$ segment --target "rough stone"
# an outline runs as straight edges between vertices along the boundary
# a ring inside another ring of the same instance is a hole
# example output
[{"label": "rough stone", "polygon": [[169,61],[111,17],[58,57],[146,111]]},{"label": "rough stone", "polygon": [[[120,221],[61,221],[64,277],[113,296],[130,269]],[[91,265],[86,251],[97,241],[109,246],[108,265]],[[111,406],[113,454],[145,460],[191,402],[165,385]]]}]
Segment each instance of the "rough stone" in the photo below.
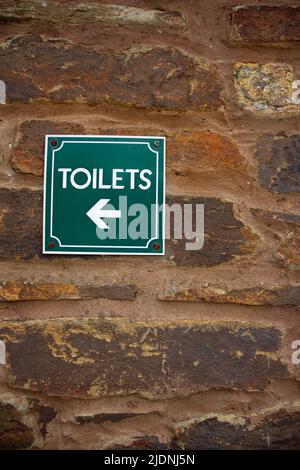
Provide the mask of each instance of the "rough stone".
[{"label": "rough stone", "polygon": [[275,193],[291,193],[300,191],[300,164],[299,160],[300,144],[300,135],[285,136],[281,135],[276,136],[270,135],[265,135],[257,141],[257,148],[256,157],[259,167],[259,181],[261,186]]},{"label": "rough stone", "polygon": [[[111,52],[97,52],[90,48],[76,45],[62,39],[53,39],[30,34],[16,37],[3,44],[0,50],[0,59],[2,63],[1,77],[6,84],[8,102],[41,102],[72,103],[77,102],[95,104],[107,101],[144,108],[184,110],[188,109],[217,110],[222,106],[223,85],[216,70],[205,63],[203,59],[195,59],[176,49],[167,47],[135,48],[125,50],[119,53]],[[34,55],[34,67],[31,66]]]},{"label": "rough stone", "polygon": [[117,284],[105,285],[95,285],[85,284],[79,285],[75,283],[34,282],[14,281],[0,281],[0,301],[48,300],[79,299],[108,298],[118,300],[134,300],[137,289],[135,285],[121,285]]},{"label": "rough stone", "polygon": [[[193,198],[169,197],[167,201],[170,207],[174,204],[192,204],[195,211],[195,204],[205,204],[205,241],[202,249],[190,251],[185,249],[185,244],[188,240],[184,238],[179,240],[172,239],[167,242],[166,257],[179,265],[212,266],[239,258],[250,254],[255,251],[259,238],[247,227],[234,217],[232,203],[226,202],[213,198]],[[2,188],[0,192],[0,259],[28,259],[42,256],[42,192],[23,189],[19,190]],[[96,291],[91,295],[92,287],[90,287],[90,294],[81,292],[82,297],[94,296]],[[16,227],[23,228],[16,232]],[[101,296],[101,288],[97,295]]]},{"label": "rough stone", "polygon": [[24,189],[12,189],[0,188],[0,258],[28,259],[37,256],[41,256],[42,252],[42,192]]},{"label": "rough stone", "polygon": [[257,209],[251,209],[252,214],[261,222],[263,223],[267,231],[273,233],[274,243],[273,255],[290,268],[300,269],[300,254],[299,250],[300,242],[300,215],[290,213],[275,212]]},{"label": "rough stone", "polygon": [[0,338],[6,343],[8,380],[10,387],[23,388],[48,394],[68,397],[91,398],[106,396],[135,394],[150,398],[162,398],[187,395],[212,388],[247,390],[263,390],[271,378],[284,378],[289,376],[286,366],[280,359],[282,338],[280,330],[272,326],[256,326],[249,324],[234,322],[228,323],[183,321],[177,324],[165,322],[135,323],[122,319],[98,319],[94,318],[74,319],[37,320],[18,322],[1,322],[0,327]]},{"label": "rough stone", "polygon": [[261,65],[256,63],[236,63],[234,67],[234,81],[239,105],[243,108],[258,114],[267,114],[276,116],[279,114],[287,113],[298,114],[299,110],[299,106],[292,103],[292,96],[294,91],[292,85],[295,79],[293,67],[286,64],[276,64],[270,63]]},{"label": "rough stone", "polygon": [[30,448],[33,444],[37,445],[45,439],[47,432],[47,425],[56,417],[56,411],[52,408],[39,402],[39,400],[30,398],[17,399],[13,397],[7,398],[0,398],[0,449],[23,449]]},{"label": "rough stone", "polygon": [[65,2],[62,9],[61,3],[49,0],[43,4],[39,1],[29,0],[22,0],[22,2],[12,2],[8,0],[1,0],[0,5],[0,20],[7,22],[16,22],[32,20],[39,21],[44,21],[52,23],[73,24],[106,23],[114,25],[135,26],[141,25],[146,26],[164,27],[180,29],[185,29],[185,21],[183,17],[179,12],[156,10],[150,10],[141,8],[119,5],[110,5],[100,4],[93,2],[71,1]]},{"label": "rough stone", "polygon": [[43,175],[44,169],[44,158],[45,136],[48,134],[84,134],[85,130],[83,126],[79,124],[60,122],[35,120],[31,121],[24,121],[19,127],[15,146],[14,147],[12,155],[11,162],[13,169],[18,172],[39,176]]},{"label": "rough stone", "polygon": [[257,286],[249,288],[231,289],[215,286],[196,286],[192,287],[176,285],[170,285],[162,292],[158,296],[160,300],[171,301],[198,302],[198,301],[218,303],[227,303],[251,305],[285,305],[300,306],[300,286],[293,286],[289,285],[281,286],[268,286],[270,287]]},{"label": "rough stone", "polygon": [[198,250],[185,250],[187,238],[178,239],[174,239],[174,233],[171,233],[171,240],[166,240],[166,253],[167,257],[178,265],[201,266],[214,266],[226,262],[233,261],[254,252],[258,241],[257,235],[248,227],[244,226],[242,222],[234,216],[232,203],[222,201],[216,198],[187,198],[171,196],[167,198],[167,202],[170,207],[178,205],[181,207],[185,204],[192,204],[193,221],[196,216],[196,204],[204,204],[205,223],[204,226],[204,244],[202,249]]},{"label": "rough stone", "polygon": [[115,423],[128,419],[151,414],[152,413],[99,413],[101,414],[82,416],[77,416],[76,419],[77,422],[82,425],[85,424],[100,424],[108,422]]},{"label": "rough stone", "polygon": [[16,408],[12,405],[8,403],[4,403],[0,401],[0,449],[18,449],[27,448],[31,446],[34,440],[34,436],[32,430],[28,427],[22,422],[20,414]]},{"label": "rough stone", "polygon": [[[223,174],[225,170],[232,171],[245,171],[247,163],[245,158],[241,154],[235,142],[227,137],[213,132],[203,131],[168,133],[162,130],[133,128],[118,128],[98,129],[99,134],[118,135],[126,134],[135,135],[157,135],[166,135],[168,144],[168,155],[167,166],[175,172],[185,175],[219,171]],[[13,169],[22,173],[28,173],[42,177],[44,169],[44,143],[46,134],[85,134],[89,133],[82,125],[64,122],[34,120],[25,121],[19,126],[11,160]]]},{"label": "rough stone", "polygon": [[206,419],[196,420],[189,425],[177,428],[177,443],[179,447],[187,450],[206,449],[262,449],[291,450],[300,449],[300,411],[279,410],[263,417],[257,422],[252,422],[249,417],[229,415],[211,417]]},{"label": "rough stone", "polygon": [[115,445],[111,450],[127,450],[125,449],[132,450],[166,450],[173,449],[172,443],[167,443],[161,442],[157,436],[153,435],[144,435],[146,436],[141,436],[133,438],[131,442],[126,445]]},{"label": "rough stone", "polygon": [[300,226],[295,231],[288,234],[286,238],[282,240],[278,247],[277,256],[281,261],[290,268],[295,269],[300,269],[300,254],[299,250],[300,242]]},{"label": "rough stone", "polygon": [[246,161],[241,154],[235,142],[228,137],[212,132],[202,131],[196,131],[192,132],[184,132],[178,133],[168,138],[168,163],[171,168],[184,174],[213,171],[219,170],[224,172],[224,170],[240,171],[245,169],[246,165]]},{"label": "rough stone", "polygon": [[279,46],[300,41],[300,8],[296,6],[282,5],[262,5],[258,6],[254,5],[239,6],[231,9],[229,22],[230,20],[229,41],[247,44],[277,45]]}]

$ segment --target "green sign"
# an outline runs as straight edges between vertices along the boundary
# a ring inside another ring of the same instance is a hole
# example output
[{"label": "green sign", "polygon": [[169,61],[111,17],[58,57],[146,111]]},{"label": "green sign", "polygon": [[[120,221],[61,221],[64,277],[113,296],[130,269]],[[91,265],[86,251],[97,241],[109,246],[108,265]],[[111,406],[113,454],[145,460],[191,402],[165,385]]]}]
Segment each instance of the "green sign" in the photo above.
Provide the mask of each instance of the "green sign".
[{"label": "green sign", "polygon": [[160,255],[164,254],[164,223],[165,137],[143,136],[95,136],[47,135],[45,146],[44,207],[44,222],[43,253],[48,254],[73,254]]}]

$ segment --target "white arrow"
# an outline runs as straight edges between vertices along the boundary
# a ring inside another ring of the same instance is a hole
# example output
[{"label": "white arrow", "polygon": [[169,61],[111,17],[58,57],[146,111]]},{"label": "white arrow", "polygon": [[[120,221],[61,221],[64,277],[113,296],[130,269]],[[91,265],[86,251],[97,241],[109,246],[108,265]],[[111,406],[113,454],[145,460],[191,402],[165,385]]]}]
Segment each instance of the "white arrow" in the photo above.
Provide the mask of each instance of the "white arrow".
[{"label": "white arrow", "polygon": [[121,216],[121,211],[119,210],[103,210],[103,207],[111,200],[109,199],[101,199],[85,214],[101,229],[107,229],[109,228],[107,224],[101,219],[104,218],[120,218]]}]

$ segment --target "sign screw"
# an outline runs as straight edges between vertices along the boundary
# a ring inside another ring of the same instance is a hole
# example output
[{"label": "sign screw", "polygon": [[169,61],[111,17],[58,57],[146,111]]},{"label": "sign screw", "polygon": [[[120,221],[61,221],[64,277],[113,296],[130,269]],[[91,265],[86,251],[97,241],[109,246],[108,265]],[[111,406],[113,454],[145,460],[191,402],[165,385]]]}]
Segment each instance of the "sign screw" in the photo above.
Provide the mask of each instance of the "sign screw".
[{"label": "sign screw", "polygon": [[158,141],[154,141],[154,145],[155,147],[159,147],[160,146],[160,142]]},{"label": "sign screw", "polygon": [[48,245],[48,246],[50,249],[54,248],[54,243],[53,242],[49,242]]},{"label": "sign screw", "polygon": [[153,250],[158,251],[160,248],[160,244],[158,243],[154,243],[152,246]]},{"label": "sign screw", "polygon": [[52,139],[51,142],[50,141],[52,147],[55,147],[57,144],[57,140],[56,139]]}]

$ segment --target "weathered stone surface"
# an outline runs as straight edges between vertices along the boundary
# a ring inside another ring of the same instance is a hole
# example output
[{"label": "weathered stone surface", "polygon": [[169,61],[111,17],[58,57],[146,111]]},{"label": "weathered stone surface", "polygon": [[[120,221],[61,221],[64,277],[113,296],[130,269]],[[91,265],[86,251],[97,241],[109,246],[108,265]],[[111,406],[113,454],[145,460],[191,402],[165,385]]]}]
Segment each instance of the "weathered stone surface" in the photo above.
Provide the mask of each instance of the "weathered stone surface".
[{"label": "weathered stone surface", "polygon": [[290,268],[294,268],[299,269],[300,265],[300,215],[294,214],[274,212],[265,210],[251,209],[251,212],[256,216],[258,220],[264,224],[268,232],[273,232],[274,236],[274,256]]},{"label": "weathered stone surface", "polygon": [[248,390],[263,390],[271,378],[281,378],[288,377],[287,367],[278,359],[281,353],[281,331],[275,327],[259,326],[242,323],[200,323],[185,321],[177,324],[152,322],[148,323],[132,323],[122,319],[107,319],[85,318],[80,320],[70,319],[59,319],[43,321],[5,322],[0,323],[0,338],[6,343],[8,379],[10,386],[38,391],[51,395],[71,397],[94,398],[104,396],[135,394],[152,398],[161,398],[192,394],[206,389],[217,388]]},{"label": "weathered stone surface", "polygon": [[144,435],[146,436],[141,436],[133,438],[131,442],[127,445],[114,445],[113,447],[106,449],[117,450],[127,450],[125,449],[132,450],[165,450],[174,449],[172,443],[166,442],[161,442],[157,436],[153,435]]},{"label": "weathered stone surface", "polygon": [[82,416],[77,416],[76,419],[77,422],[82,425],[85,424],[89,424],[91,423],[96,424],[100,424],[108,422],[115,423],[128,419],[133,418],[140,416],[150,415],[152,413],[99,413],[101,414]]},{"label": "weathered stone surface", "polygon": [[279,45],[291,42],[296,42],[300,41],[300,8],[296,6],[280,5],[273,6],[271,5],[264,5],[258,6],[254,5],[244,6],[239,5],[231,10],[230,17],[230,23],[229,40],[233,42],[241,42],[247,44]]},{"label": "weathered stone surface", "polygon": [[286,238],[282,240],[278,247],[277,255],[279,259],[283,261],[285,265],[286,265],[290,268],[295,269],[300,269],[300,253],[299,249],[300,245],[300,226],[295,231],[288,234]]},{"label": "weathered stone surface", "polygon": [[167,287],[164,291],[159,294],[158,298],[161,300],[171,301],[198,302],[198,301],[219,303],[227,303],[251,305],[289,305],[296,306],[300,305],[300,286],[293,286],[289,285],[281,286],[273,286],[267,287],[257,286],[249,288],[231,289],[214,286],[196,286],[192,287],[176,285],[172,285]]},{"label": "weathered stone surface", "polygon": [[[112,101],[121,104],[145,108],[184,109],[218,110],[222,104],[221,98],[223,87],[218,74],[212,67],[207,65],[202,59],[196,60],[174,48],[162,47],[127,49],[120,53],[110,52],[98,52],[86,47],[75,45],[62,39],[50,39],[29,34],[16,37],[2,45],[0,50],[1,78],[6,84],[8,102],[30,102],[34,101],[61,102],[81,102],[93,104],[105,101]],[[32,60],[34,55],[34,67]]]},{"label": "weathered stone surface", "polygon": [[28,398],[29,407],[30,411],[36,414],[37,424],[39,430],[44,440],[48,432],[47,427],[50,422],[56,417],[57,411],[53,408],[42,403],[38,399]]},{"label": "weathered stone surface", "polygon": [[9,258],[22,259],[31,258],[41,255],[42,251],[42,191],[33,191],[25,189],[15,190],[0,188],[0,258]]},{"label": "weathered stone surface", "polygon": [[[167,202],[170,207],[178,205],[182,207],[185,204],[192,204],[193,221],[196,217],[196,204],[204,204],[204,214],[205,218],[204,231],[204,245],[202,249],[198,250],[185,250],[187,238],[166,240],[166,254],[168,258],[179,265],[202,266],[212,266],[237,259],[240,257],[254,252],[258,241],[258,237],[253,232],[234,216],[232,203],[224,202],[219,199],[213,198],[194,198],[168,197]],[[173,232],[170,236],[174,237]]]},{"label": "weathered stone surface", "polygon": [[170,167],[184,174],[221,170],[231,170],[236,171],[245,169],[246,165],[246,161],[241,154],[236,143],[227,137],[213,132],[203,132],[195,131],[190,133],[186,132],[178,133],[168,138],[168,163]]},{"label": "weathered stone surface", "polygon": [[261,418],[258,422],[254,422],[248,417],[229,415],[224,415],[196,420],[191,424],[177,429],[177,443],[179,447],[189,450],[204,449],[277,449],[293,450],[300,449],[300,412],[281,409],[280,410]]},{"label": "weathered stone surface", "polygon": [[[66,134],[87,134],[92,133],[82,125],[71,122],[64,122],[44,120],[37,120],[24,121],[17,129],[17,134],[12,154],[11,163],[14,170],[21,173],[32,174],[36,176],[42,176],[44,173],[44,159],[45,135]],[[114,127],[106,128],[98,129],[96,133],[100,135],[156,135],[158,130],[154,129],[145,131],[143,128],[126,128]],[[164,134],[160,130],[159,135]]]},{"label": "weathered stone surface", "polygon": [[300,191],[300,163],[299,159],[300,145],[300,135],[285,136],[281,135],[276,136],[270,135],[266,135],[259,139],[257,143],[257,149],[256,156],[259,167],[259,181],[261,186],[272,192],[279,193],[291,193]]},{"label": "weathered stone surface", "polygon": [[33,431],[23,423],[22,423],[20,414],[16,408],[8,403],[4,403],[0,401],[0,449],[16,449],[27,448],[31,446],[34,440]]},{"label": "weathered stone surface", "polygon": [[43,3],[38,0],[23,0],[20,2],[12,2],[9,0],[0,0],[0,20],[7,22],[16,21],[40,20],[52,23],[69,23],[74,24],[95,23],[105,23],[119,25],[134,25],[168,27],[185,28],[185,21],[182,15],[177,12],[157,10],[151,10],[128,6],[99,4],[94,2],[70,1],[64,3],[63,8],[59,2],[49,0]]},{"label": "weathered stone surface", "polygon": [[[167,258],[180,265],[212,266],[241,257],[254,252],[259,238],[234,217],[231,203],[225,202],[212,198],[193,198],[171,197],[167,201],[170,206],[177,204],[181,205],[185,204],[201,204],[205,204],[205,239],[204,246],[201,250],[187,251],[185,247],[186,239],[167,241]],[[0,193],[0,258],[7,259],[13,258],[20,259],[26,259],[42,256],[42,192],[24,189],[20,190],[1,188]],[[81,291],[81,297],[108,296],[108,289],[112,289],[109,296],[122,296],[122,293],[117,294],[117,289],[113,286],[99,287],[99,291],[91,286],[86,292]],[[61,295],[59,288],[56,295]],[[16,232],[16,227],[22,228]],[[9,292],[5,295],[10,296]]]},{"label": "weathered stone surface", "polygon": [[78,124],[63,122],[59,122],[34,120],[32,121],[24,121],[19,127],[15,145],[12,153],[11,164],[15,171],[24,173],[28,173],[39,176],[43,175],[44,169],[44,157],[45,135],[48,134],[84,134],[85,130],[83,126]]},{"label": "weathered stone surface", "polygon": [[[299,274],[291,269],[300,269],[300,212],[296,206],[299,195],[299,105],[292,102],[299,73],[299,4],[270,7],[277,2],[267,0],[267,6],[231,7],[239,2],[226,1],[156,2],[57,0],[0,0],[0,113],[0,267],[0,448],[17,449],[125,449],[225,449],[246,448],[299,449],[299,351]],[[201,251],[186,251],[186,239],[169,241],[165,257],[79,257],[42,255],[42,183],[44,160],[44,138],[44,134],[90,134],[167,135],[167,193],[173,195],[167,203],[205,203],[205,242]],[[226,17],[231,9],[230,46],[224,46]],[[239,60],[234,75],[228,76],[230,65]],[[272,208],[274,212],[254,210],[252,207]],[[136,294],[135,279],[140,287],[138,298],[132,302]],[[177,9],[185,14],[177,14],[166,10]]]},{"label": "weathered stone surface", "polygon": [[31,447],[33,444],[38,445],[45,437],[47,433],[47,426],[49,422],[53,420],[56,414],[55,410],[48,406],[41,404],[38,400],[28,399],[18,399],[10,397],[8,398],[0,398],[0,449],[23,449]]},{"label": "weathered stone surface", "polygon": [[121,285],[117,284],[105,285],[97,285],[85,284],[79,285],[75,283],[30,282],[18,281],[12,281],[8,282],[0,281],[0,301],[48,300],[77,299],[107,298],[118,300],[134,300],[137,289],[135,285]]},{"label": "weathered stone surface", "polygon": [[[235,142],[227,137],[213,132],[193,131],[195,132],[168,133],[168,167],[174,171],[186,175],[219,170],[239,171],[245,170],[247,162],[240,152]],[[34,120],[23,122],[18,129],[16,141],[12,154],[12,166],[17,172],[30,173],[37,176],[42,176],[44,169],[44,143],[46,134],[81,134],[88,133],[82,125],[63,122]],[[99,129],[99,134],[118,135],[122,134],[129,135],[156,135],[157,129],[147,130],[137,128],[111,128],[107,129]],[[159,131],[159,136],[166,133]]]},{"label": "weathered stone surface", "polygon": [[293,91],[292,84],[295,79],[293,67],[285,64],[274,64],[270,63],[261,65],[256,63],[237,63],[234,67],[234,79],[239,105],[246,109],[259,114],[277,115],[280,113],[293,113],[297,114],[299,111],[299,106],[292,103],[292,97]]}]

